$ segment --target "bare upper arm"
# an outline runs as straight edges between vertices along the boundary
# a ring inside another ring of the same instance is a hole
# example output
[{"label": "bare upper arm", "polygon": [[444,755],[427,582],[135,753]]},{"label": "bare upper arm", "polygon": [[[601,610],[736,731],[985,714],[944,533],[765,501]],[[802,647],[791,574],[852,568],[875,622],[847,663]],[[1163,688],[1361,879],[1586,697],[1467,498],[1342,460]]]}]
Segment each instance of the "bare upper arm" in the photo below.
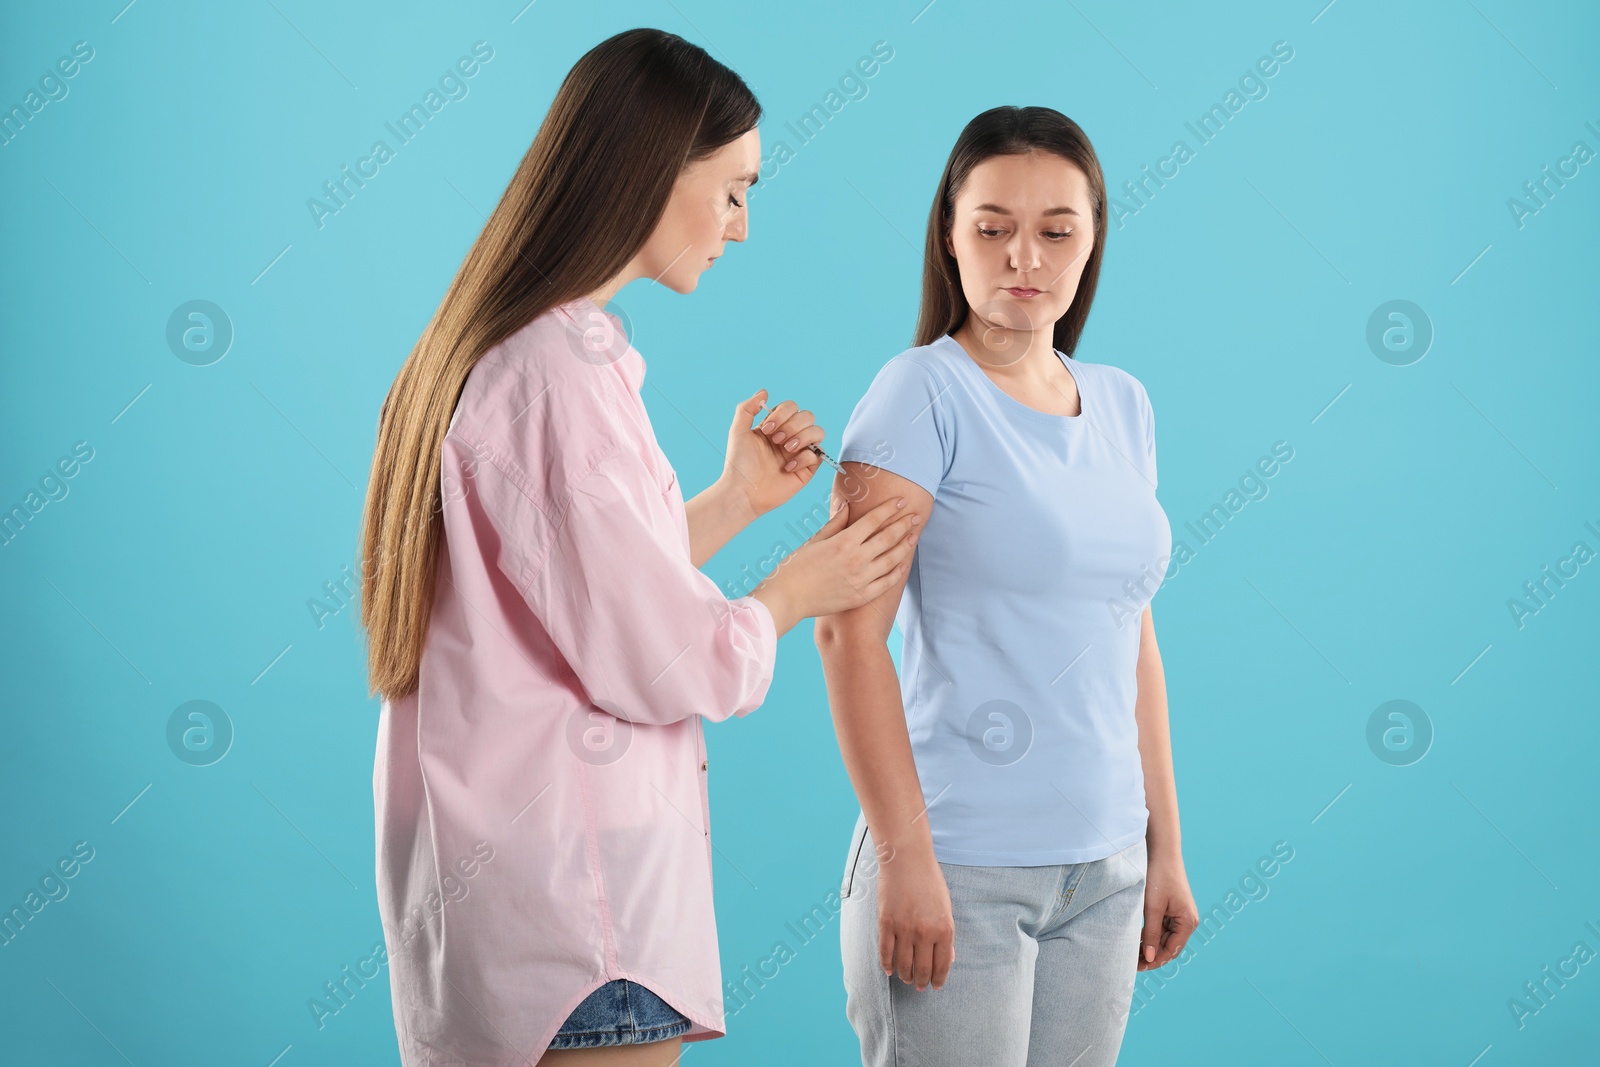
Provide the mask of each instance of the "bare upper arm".
[{"label": "bare upper arm", "polygon": [[[844,500],[849,511],[846,524],[851,525],[879,504],[897,497],[906,498],[902,514],[916,513],[920,520],[915,528],[918,535],[925,530],[932,511],[933,496],[919,484],[883,468],[856,461],[846,461],[841,464],[844,473],[835,473],[833,496]],[[816,642],[843,640],[850,642],[886,642],[910,571],[908,567],[875,599],[860,607],[815,619],[814,635]]]}]

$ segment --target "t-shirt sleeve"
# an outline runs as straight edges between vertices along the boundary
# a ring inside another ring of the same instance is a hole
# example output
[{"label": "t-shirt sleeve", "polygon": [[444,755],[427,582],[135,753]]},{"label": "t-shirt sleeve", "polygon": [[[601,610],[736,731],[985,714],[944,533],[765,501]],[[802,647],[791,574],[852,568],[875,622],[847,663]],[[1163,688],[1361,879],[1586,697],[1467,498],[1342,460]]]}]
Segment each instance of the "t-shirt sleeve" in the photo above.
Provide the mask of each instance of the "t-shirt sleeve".
[{"label": "t-shirt sleeve", "polygon": [[762,703],[773,679],[777,633],[768,607],[752,596],[730,599],[694,565],[684,545],[681,523],[663,496],[656,477],[633,450],[624,443],[569,488],[564,506],[556,507],[523,489],[516,477],[493,462],[480,462],[466,499],[487,518],[499,567],[519,592],[596,707],[635,723],[668,724],[697,714],[714,721],[747,714]]},{"label": "t-shirt sleeve", "polygon": [[1156,446],[1155,442],[1153,409],[1146,390],[1141,384],[1139,389],[1142,411],[1145,451],[1148,476],[1153,489],[1156,485],[1157,481]]},{"label": "t-shirt sleeve", "polygon": [[841,437],[839,461],[859,461],[896,473],[935,495],[950,466],[954,448],[954,430],[947,388],[930,368],[906,356],[897,356],[883,366],[857,403]]}]

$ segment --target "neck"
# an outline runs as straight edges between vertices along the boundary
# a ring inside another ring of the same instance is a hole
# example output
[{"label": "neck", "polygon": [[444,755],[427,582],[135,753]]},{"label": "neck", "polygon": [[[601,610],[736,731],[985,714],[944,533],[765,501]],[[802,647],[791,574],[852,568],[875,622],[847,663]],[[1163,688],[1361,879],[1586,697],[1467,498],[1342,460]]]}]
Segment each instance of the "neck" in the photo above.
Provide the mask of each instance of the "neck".
[{"label": "neck", "polygon": [[625,285],[642,275],[636,262],[630,262],[625,268],[595,290],[587,294],[587,298],[598,307],[604,309]]},{"label": "neck", "polygon": [[587,298],[598,307],[603,309],[610,303],[622,286],[623,282],[614,279],[597,289],[587,294]]},{"label": "neck", "polygon": [[952,335],[976,362],[990,370],[999,372],[1022,371],[1029,367],[1041,368],[1055,358],[1053,346],[1054,322],[1033,329],[1015,329],[991,326],[969,311],[965,320]]}]

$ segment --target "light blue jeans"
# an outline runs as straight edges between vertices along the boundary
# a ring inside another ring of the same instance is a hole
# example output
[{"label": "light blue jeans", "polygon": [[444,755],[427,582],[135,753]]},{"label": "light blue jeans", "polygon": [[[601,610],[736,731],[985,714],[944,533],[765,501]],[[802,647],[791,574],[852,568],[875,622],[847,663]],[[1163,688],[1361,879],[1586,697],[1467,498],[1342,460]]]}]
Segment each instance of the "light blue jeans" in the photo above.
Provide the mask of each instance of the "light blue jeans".
[{"label": "light blue jeans", "polygon": [[951,899],[954,923],[954,960],[943,988],[922,989],[883,972],[878,951],[878,858],[868,829],[858,820],[841,885],[841,940],[847,1015],[861,1042],[863,1067],[1113,1067],[1118,1057],[1136,979],[1147,865],[1144,839],[1103,860],[1054,866],[996,867],[940,863]]}]

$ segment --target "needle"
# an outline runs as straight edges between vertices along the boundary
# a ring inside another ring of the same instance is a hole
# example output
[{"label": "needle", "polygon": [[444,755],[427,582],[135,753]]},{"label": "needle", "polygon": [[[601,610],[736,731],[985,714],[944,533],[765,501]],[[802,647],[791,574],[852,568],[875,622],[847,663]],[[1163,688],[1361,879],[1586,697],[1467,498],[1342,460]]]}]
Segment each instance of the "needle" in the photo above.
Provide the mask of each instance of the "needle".
[{"label": "needle", "polygon": [[[837,462],[816,444],[812,444],[807,447],[834,467],[837,472],[844,473]],[[758,415],[767,410],[767,405],[764,403],[758,411]]]}]

